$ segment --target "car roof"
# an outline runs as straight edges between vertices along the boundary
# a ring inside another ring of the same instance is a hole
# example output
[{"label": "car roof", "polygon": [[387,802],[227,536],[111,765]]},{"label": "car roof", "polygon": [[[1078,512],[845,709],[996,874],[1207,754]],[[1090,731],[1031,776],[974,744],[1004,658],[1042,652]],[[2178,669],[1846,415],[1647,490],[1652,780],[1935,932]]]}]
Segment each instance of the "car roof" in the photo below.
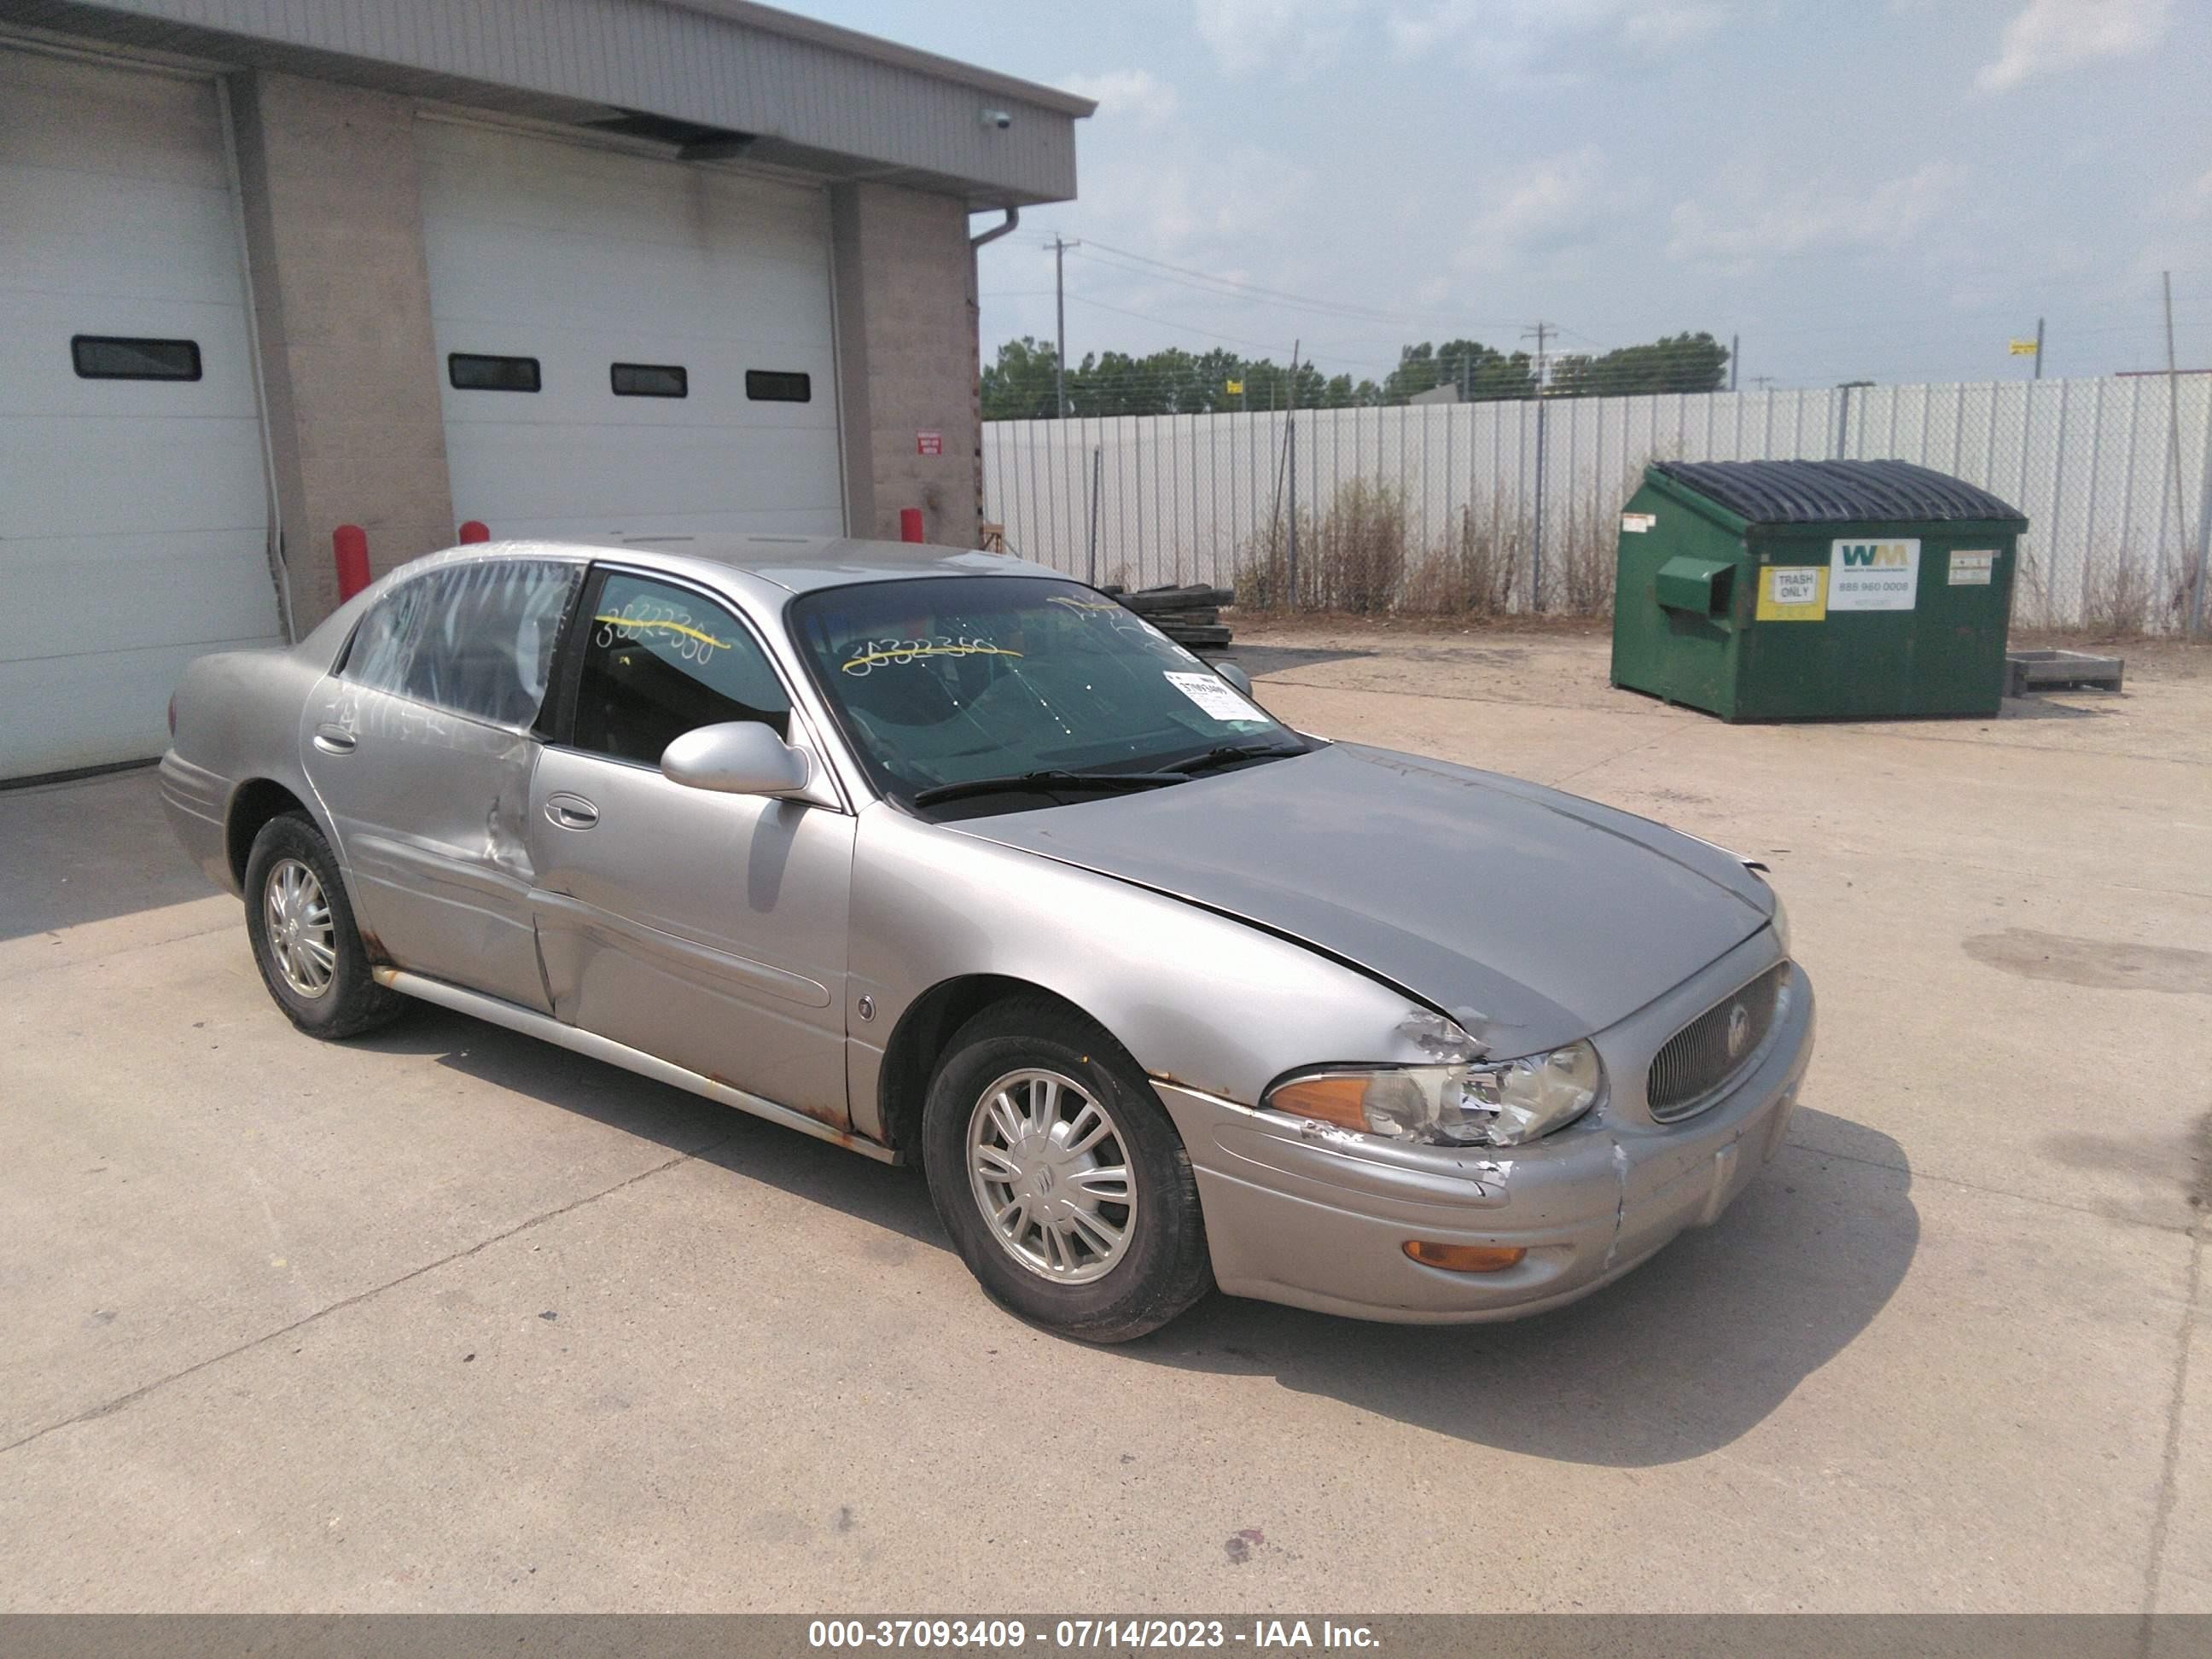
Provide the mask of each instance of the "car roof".
[{"label": "car roof", "polygon": [[556,551],[591,557],[618,555],[628,560],[655,562],[654,555],[664,556],[671,569],[694,560],[730,568],[795,593],[823,587],[909,578],[957,575],[1017,575],[1065,577],[1064,574],[1012,555],[936,545],[833,537],[703,532],[586,538],[549,538],[488,544],[456,550],[494,556]]}]

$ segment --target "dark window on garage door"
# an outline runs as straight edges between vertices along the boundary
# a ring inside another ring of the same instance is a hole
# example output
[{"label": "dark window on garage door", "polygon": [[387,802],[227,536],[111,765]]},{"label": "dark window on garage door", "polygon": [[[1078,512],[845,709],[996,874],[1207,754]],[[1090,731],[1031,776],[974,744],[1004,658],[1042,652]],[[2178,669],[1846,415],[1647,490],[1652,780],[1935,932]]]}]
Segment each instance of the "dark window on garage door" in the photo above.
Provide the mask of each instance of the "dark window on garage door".
[{"label": "dark window on garage door", "polygon": [[681,398],[688,397],[688,374],[684,366],[615,363],[611,366],[611,390],[617,396]]},{"label": "dark window on garage door", "polygon": [[540,361],[533,357],[453,353],[448,358],[450,383],[457,389],[536,393],[541,390]]},{"label": "dark window on garage door", "polygon": [[805,372],[750,370],[745,374],[746,395],[750,400],[804,403],[811,401],[811,376]]},{"label": "dark window on garage door", "polygon": [[199,349],[193,340],[77,335],[70,342],[74,370],[79,378],[100,380],[197,381],[203,377]]}]

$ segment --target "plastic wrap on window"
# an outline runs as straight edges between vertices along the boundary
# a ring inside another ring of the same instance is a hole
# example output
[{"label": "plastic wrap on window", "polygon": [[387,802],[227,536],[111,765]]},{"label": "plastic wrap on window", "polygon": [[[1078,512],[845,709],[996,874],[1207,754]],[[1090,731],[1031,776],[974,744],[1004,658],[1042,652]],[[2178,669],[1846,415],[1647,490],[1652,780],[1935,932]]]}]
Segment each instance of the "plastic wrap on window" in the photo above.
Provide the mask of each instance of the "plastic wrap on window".
[{"label": "plastic wrap on window", "polygon": [[526,726],[535,716],[544,696],[561,624],[581,572],[580,566],[552,561],[496,559],[462,562],[400,586],[365,622],[348,676],[472,718],[510,726]]}]

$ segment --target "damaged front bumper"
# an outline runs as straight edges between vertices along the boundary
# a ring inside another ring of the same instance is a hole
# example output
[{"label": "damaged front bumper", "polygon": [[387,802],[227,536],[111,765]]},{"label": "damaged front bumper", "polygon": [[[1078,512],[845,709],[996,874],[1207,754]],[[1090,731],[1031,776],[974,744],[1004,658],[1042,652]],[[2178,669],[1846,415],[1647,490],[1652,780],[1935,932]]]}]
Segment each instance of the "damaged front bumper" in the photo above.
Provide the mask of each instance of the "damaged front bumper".
[{"label": "damaged front bumper", "polygon": [[[1788,1006],[1749,1066],[1696,1115],[1673,1124],[1655,1123],[1643,1108],[1641,1081],[1651,1054],[1680,1025],[1780,957],[1765,933],[1597,1042],[1613,1083],[1608,1100],[1588,1119],[1522,1148],[1447,1148],[1341,1132],[1160,1081],[1153,1085],[1179,1128],[1194,1167],[1217,1283],[1224,1291],[1358,1317],[1409,1322],[1455,1322],[1515,1318],[1571,1302],[1627,1272],[1687,1228],[1712,1222],[1780,1146],[1814,1046],[1814,1000],[1802,969],[1790,968]],[[1525,1257],[1504,1271],[1469,1274],[1424,1266],[1404,1254],[1407,1241],[1523,1248]]]}]

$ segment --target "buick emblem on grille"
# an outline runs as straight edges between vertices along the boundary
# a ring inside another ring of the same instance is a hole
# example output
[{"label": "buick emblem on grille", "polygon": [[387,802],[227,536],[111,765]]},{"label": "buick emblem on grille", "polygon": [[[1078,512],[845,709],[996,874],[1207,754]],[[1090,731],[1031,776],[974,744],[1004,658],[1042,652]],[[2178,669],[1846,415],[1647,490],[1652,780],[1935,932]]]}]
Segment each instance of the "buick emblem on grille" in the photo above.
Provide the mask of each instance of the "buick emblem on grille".
[{"label": "buick emblem on grille", "polygon": [[1752,1019],[1749,1010],[1741,1001],[1730,1006],[1727,1019],[1725,1041],[1728,1056],[1732,1060],[1739,1059],[1747,1045],[1751,1035]]}]

